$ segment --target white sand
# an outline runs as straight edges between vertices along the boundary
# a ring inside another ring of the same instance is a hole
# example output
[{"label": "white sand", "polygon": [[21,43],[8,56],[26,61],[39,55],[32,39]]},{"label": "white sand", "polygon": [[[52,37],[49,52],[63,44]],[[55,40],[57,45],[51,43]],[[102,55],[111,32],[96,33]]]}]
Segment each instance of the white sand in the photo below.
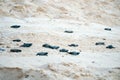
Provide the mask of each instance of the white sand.
[{"label": "white sand", "polygon": [[[0,80],[119,80],[120,78],[120,36],[119,38],[120,32],[120,23],[119,18],[120,20],[119,9],[119,0],[108,0],[104,1],[100,0],[99,1],[91,0],[47,0],[17,0],[19,1],[13,0],[1,0],[0,3],[0,48],[5,49],[5,51],[0,51]],[[41,47],[44,43],[48,43],[48,44],[60,46],[60,50],[62,47],[71,51],[80,51],[80,54],[76,56],[71,55],[67,53],[60,53],[59,50],[53,50]],[[26,42],[30,42],[34,44],[30,48],[26,48],[18,47],[21,45]],[[20,53],[13,53],[9,50],[13,48],[21,49],[23,51]],[[48,52],[48,56],[36,56],[37,53],[43,51]],[[15,24],[21,25],[21,27],[17,29],[10,28],[10,26]],[[105,45],[99,46],[94,45],[97,42],[105,42]],[[106,45],[111,45],[115,46],[115,49],[106,49]],[[78,44],[78,47],[70,47],[67,45],[73,43]],[[75,32],[71,34],[64,33],[65,30],[72,30]],[[12,39],[21,39],[21,42],[13,42]],[[107,27],[112,29],[112,31],[107,31],[103,29]],[[34,11],[39,7],[40,11]],[[65,7],[68,11],[63,11]],[[62,13],[67,13],[70,15],[64,14]],[[107,9],[111,7],[111,10]],[[9,10],[13,10],[10,13]]]},{"label": "white sand", "polygon": [[[30,21],[29,23],[30,18],[28,19],[20,20],[19,22],[19,18],[16,22],[12,22],[12,17],[8,22],[8,24],[5,24],[6,20],[9,20],[9,18],[6,18],[5,20],[1,20],[2,24],[0,28],[1,32],[1,45],[0,46],[6,49],[6,51],[2,52],[0,55],[0,60],[1,72],[0,74],[1,80],[35,80],[33,79],[40,80],[52,80],[93,80],[104,79],[119,80],[119,76],[120,71],[119,69],[120,65],[119,61],[120,57],[120,49],[119,45],[120,45],[119,39],[120,41],[119,34],[119,27],[112,27],[112,31],[105,31],[104,28],[108,26],[106,26],[102,25],[93,23],[92,24],[88,24],[87,26],[81,23],[61,21],[62,20],[45,20],[37,19],[37,21]],[[65,48],[70,50],[73,51],[73,50],[78,51],[83,51],[77,56],[73,56],[66,53],[61,53],[57,50],[46,49],[41,46],[45,43],[61,46],[59,47],[61,48]],[[33,46],[29,48],[20,48],[19,46],[25,42],[32,42]],[[43,57],[37,56],[36,58],[36,52],[46,51],[49,52],[48,56]],[[12,48],[18,48],[22,50],[22,52],[20,53],[12,53],[8,51]],[[21,25],[21,28],[17,29],[14,29],[10,28],[10,25],[14,24],[17,23]],[[71,43],[75,43],[79,45],[79,47],[75,48],[71,48],[66,45],[71,44]],[[109,50],[105,48],[108,44],[112,44],[117,48]],[[95,43],[101,41],[105,42],[105,46],[95,46]],[[64,33],[64,30],[73,30],[74,32],[75,33],[71,34]],[[12,42],[13,39],[18,39],[18,38],[22,40],[22,42],[18,43]],[[103,40],[104,37],[107,40]],[[26,76],[29,75],[26,79],[25,75]]]}]

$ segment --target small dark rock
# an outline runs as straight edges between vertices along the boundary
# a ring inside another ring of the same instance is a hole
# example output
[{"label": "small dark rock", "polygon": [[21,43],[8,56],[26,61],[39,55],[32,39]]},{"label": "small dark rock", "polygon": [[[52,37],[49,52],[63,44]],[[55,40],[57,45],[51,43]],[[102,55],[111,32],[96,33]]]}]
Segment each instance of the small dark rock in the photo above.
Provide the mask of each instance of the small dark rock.
[{"label": "small dark rock", "polygon": [[68,52],[68,50],[66,49],[61,49],[58,51],[63,52]]},{"label": "small dark rock", "polygon": [[104,28],[104,30],[111,31],[111,28]]},{"label": "small dark rock", "polygon": [[13,40],[13,42],[21,42],[21,40],[20,39],[17,39]]},{"label": "small dark rock", "polygon": [[11,49],[10,52],[22,52],[22,50],[18,49]]},{"label": "small dark rock", "polygon": [[12,25],[11,28],[20,28],[20,25]]},{"label": "small dark rock", "polygon": [[109,45],[105,48],[111,49],[116,48],[114,46],[110,45]]},{"label": "small dark rock", "polygon": [[77,52],[73,51],[74,52],[68,52],[69,54],[74,55],[79,55],[80,53],[81,52]]},{"label": "small dark rock", "polygon": [[43,44],[42,46],[46,48],[54,49],[58,49],[60,47],[58,46],[52,46],[48,44]]},{"label": "small dark rock", "polygon": [[35,55],[37,56],[47,56],[48,54],[48,52],[40,52]]},{"label": "small dark rock", "polygon": [[32,45],[32,43],[24,43],[24,44],[19,47],[31,47]]},{"label": "small dark rock", "polygon": [[103,42],[96,42],[95,45],[105,45],[105,43]]},{"label": "small dark rock", "polygon": [[74,47],[78,47],[78,45],[76,44],[71,44],[67,46]]},{"label": "small dark rock", "polygon": [[73,31],[71,31],[66,30],[66,31],[63,32],[67,33],[73,33]]}]

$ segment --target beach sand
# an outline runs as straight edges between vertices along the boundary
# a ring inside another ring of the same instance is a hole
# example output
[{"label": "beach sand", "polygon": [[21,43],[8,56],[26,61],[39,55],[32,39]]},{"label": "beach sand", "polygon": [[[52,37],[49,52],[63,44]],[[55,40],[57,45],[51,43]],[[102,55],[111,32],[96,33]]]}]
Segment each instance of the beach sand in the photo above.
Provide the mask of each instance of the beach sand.
[{"label": "beach sand", "polygon": [[[119,80],[120,78],[120,36],[119,38],[120,33],[119,8],[117,4],[117,0],[116,1],[110,0],[106,0],[106,2],[88,0],[82,1],[84,0],[64,0],[69,2],[65,4],[63,0],[32,0],[26,0],[22,1],[10,0],[2,0],[0,3],[1,4],[0,9],[0,66],[0,80]],[[73,55],[63,52],[58,51],[63,48],[69,50],[69,52],[74,51],[79,52],[79,55]],[[48,44],[56,46],[59,46],[59,49],[54,49],[46,48],[41,45]],[[35,55],[40,52],[48,52],[48,56],[37,56]],[[19,47],[25,43],[32,43],[32,47]],[[106,7],[107,8],[114,5],[115,6],[111,8],[111,12],[102,13],[102,11],[107,11]],[[10,52],[11,49],[19,49],[23,52]],[[110,49],[105,47],[112,44],[115,48]],[[20,28],[11,28],[12,25],[20,25]],[[67,46],[71,44],[77,44],[77,47],[73,47]],[[97,42],[104,42],[104,45],[96,45]],[[12,42],[16,39],[20,39],[20,42]],[[33,11],[39,7],[40,11],[36,12]],[[74,32],[72,33],[65,33],[66,30]],[[95,6],[99,6],[101,10],[98,13],[96,12],[100,10]],[[103,30],[106,28],[110,28],[112,30]],[[87,10],[93,9],[95,10],[92,12]],[[59,8],[63,10],[62,12],[59,12]],[[84,2],[79,5],[76,3],[81,3],[79,2]],[[63,9],[59,6],[65,7]],[[64,14],[62,13],[67,13],[70,15]],[[97,14],[101,16],[96,17]],[[81,7],[82,9],[76,9]],[[78,13],[82,10],[83,12]],[[89,8],[82,7],[84,6]],[[100,7],[104,6],[105,8]],[[78,11],[77,13],[75,9]],[[94,14],[94,16],[90,15]],[[58,2],[61,1],[61,3]],[[69,3],[74,3],[72,4]],[[115,5],[116,2],[116,7]]]}]

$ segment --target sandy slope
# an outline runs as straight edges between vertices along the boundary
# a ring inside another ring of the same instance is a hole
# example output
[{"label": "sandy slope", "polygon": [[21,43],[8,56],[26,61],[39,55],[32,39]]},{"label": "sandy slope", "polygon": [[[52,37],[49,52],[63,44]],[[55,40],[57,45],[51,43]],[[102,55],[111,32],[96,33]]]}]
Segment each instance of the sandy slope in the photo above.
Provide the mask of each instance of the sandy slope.
[{"label": "sandy slope", "polygon": [[[4,48],[6,51],[1,52],[0,55],[0,80],[62,80],[114,80],[119,80],[120,78],[120,71],[119,69],[120,65],[119,61],[120,57],[120,48],[119,27],[112,27],[112,31],[105,31],[104,28],[109,26],[106,26],[94,23],[88,23],[72,21],[52,19],[53,20],[49,19],[30,18],[26,18],[22,20],[16,19],[16,21],[15,22],[14,18],[9,18],[5,17],[7,18],[1,18],[1,22],[0,31],[1,36],[0,43],[1,43],[0,47]],[[76,56],[73,56],[67,53],[60,53],[59,50],[53,50],[44,48],[41,46],[45,43],[47,43],[53,45],[57,45],[61,47],[59,48],[65,48],[70,50],[71,51],[81,51],[80,55]],[[19,47],[20,45],[24,43],[25,42],[32,42],[33,46],[29,48],[23,48]],[[40,51],[45,51],[49,52],[48,56],[43,57],[37,56],[36,55],[37,52],[42,52]],[[22,52],[20,53],[14,53],[10,52],[11,47],[12,48],[17,48],[22,50]],[[10,25],[16,24],[16,23],[21,25],[22,26],[18,29],[14,29],[10,28]],[[73,47],[71,48],[67,45],[72,43],[74,43],[79,45],[80,46],[75,48]],[[102,42],[100,41],[105,42],[105,46],[96,46],[95,43],[98,42]],[[107,44],[108,45],[111,44],[115,46],[117,48],[113,49],[106,49]],[[65,30],[72,30],[75,32],[71,34],[68,33],[64,33]],[[23,41],[19,42],[12,42],[13,39],[20,39]]]},{"label": "sandy slope", "polygon": [[5,16],[10,16],[18,18],[31,17],[40,17],[56,19],[66,19],[80,21],[95,22],[102,24],[113,26],[117,25],[118,27],[120,24],[120,0],[0,0],[0,17]]}]

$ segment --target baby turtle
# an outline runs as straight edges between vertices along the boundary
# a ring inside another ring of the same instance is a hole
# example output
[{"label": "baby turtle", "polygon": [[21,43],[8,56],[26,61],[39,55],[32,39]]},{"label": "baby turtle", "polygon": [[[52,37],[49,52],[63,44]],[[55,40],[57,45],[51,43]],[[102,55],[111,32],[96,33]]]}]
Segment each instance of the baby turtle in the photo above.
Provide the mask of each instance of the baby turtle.
[{"label": "baby turtle", "polygon": [[20,39],[17,39],[13,40],[13,42],[21,42],[21,40]]},{"label": "baby turtle", "polygon": [[111,28],[104,28],[104,30],[111,31]]},{"label": "baby turtle", "polygon": [[109,45],[105,48],[111,49],[116,48],[112,45]]},{"label": "baby turtle", "polygon": [[6,50],[4,48],[0,48],[0,52],[2,52]]},{"label": "baby turtle", "polygon": [[11,28],[20,28],[20,25],[12,25]]},{"label": "baby turtle", "polygon": [[22,50],[18,49],[11,49],[10,52],[22,52]]},{"label": "baby turtle", "polygon": [[79,55],[80,53],[81,52],[71,51],[73,52],[68,52],[69,54],[74,55]]},{"label": "baby turtle", "polygon": [[24,44],[19,47],[31,47],[32,45],[32,43],[24,43]]},{"label": "baby turtle", "polygon": [[52,46],[48,44],[43,44],[42,46],[46,48],[54,49],[58,49],[60,47],[58,46]]},{"label": "baby turtle", "polygon": [[40,52],[35,55],[37,56],[47,56],[48,54],[48,52]]},{"label": "baby turtle", "polygon": [[63,52],[68,52],[68,50],[66,49],[61,49],[58,51]]},{"label": "baby turtle", "polygon": [[73,33],[73,31],[65,30],[67,31],[63,31],[66,33]]},{"label": "baby turtle", "polygon": [[95,45],[105,45],[105,43],[103,42],[96,42]]},{"label": "baby turtle", "polygon": [[67,46],[74,47],[78,47],[78,45],[76,44],[71,44]]}]

